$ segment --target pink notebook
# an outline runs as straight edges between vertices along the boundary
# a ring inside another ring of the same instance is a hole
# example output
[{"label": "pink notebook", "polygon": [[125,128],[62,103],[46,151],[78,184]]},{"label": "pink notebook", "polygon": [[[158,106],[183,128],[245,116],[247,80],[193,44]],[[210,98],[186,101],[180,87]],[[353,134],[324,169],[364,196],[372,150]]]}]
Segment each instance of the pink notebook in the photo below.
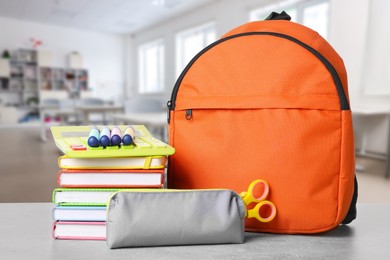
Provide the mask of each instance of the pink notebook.
[{"label": "pink notebook", "polygon": [[94,170],[78,169],[74,170],[66,169],[61,169],[58,173],[57,183],[60,187],[75,188],[161,188],[164,183],[164,169],[144,170],[140,169],[134,170],[115,170],[111,169],[103,170]]},{"label": "pink notebook", "polygon": [[53,223],[52,234],[53,238],[57,239],[68,240],[106,240],[106,222],[81,222],[61,221],[57,221]]}]

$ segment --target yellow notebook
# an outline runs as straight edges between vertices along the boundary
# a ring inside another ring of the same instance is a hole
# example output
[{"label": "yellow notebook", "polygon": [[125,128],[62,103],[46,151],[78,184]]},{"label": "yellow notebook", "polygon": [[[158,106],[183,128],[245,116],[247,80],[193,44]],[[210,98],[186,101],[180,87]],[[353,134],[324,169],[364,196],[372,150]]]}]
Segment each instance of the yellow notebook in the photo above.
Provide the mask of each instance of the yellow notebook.
[{"label": "yellow notebook", "polygon": [[77,158],[65,156],[61,156],[58,160],[58,164],[60,168],[67,169],[160,169],[165,167],[166,160],[166,156],[160,156],[126,157],[112,157],[100,158],[96,157],[86,158]]},{"label": "yellow notebook", "polygon": [[[148,157],[152,157],[159,156],[160,161],[162,156],[174,155],[175,149],[162,141],[157,139],[151,135],[144,125],[134,125],[130,126],[135,130],[135,136],[132,144],[128,145],[119,144],[121,145],[102,147],[90,147],[87,142],[89,134],[92,128],[96,128],[100,131],[105,127],[111,129],[115,127],[120,128],[122,135],[129,126],[125,125],[118,126],[98,126],[94,127],[90,126],[54,126],[50,128],[56,145],[66,156],[74,158],[97,158],[120,157],[147,157],[142,160],[149,161]],[[140,165],[144,165],[144,161],[140,163],[137,159],[137,167]],[[131,168],[136,168],[133,164]],[[106,164],[106,166],[110,166],[110,164]],[[155,163],[153,167],[157,167]]]}]

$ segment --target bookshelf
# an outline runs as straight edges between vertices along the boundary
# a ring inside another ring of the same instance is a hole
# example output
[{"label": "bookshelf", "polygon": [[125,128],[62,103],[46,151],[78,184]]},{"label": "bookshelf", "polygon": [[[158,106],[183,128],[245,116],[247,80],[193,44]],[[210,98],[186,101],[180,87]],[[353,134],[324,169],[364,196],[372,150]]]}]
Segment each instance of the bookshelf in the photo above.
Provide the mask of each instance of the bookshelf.
[{"label": "bookshelf", "polygon": [[17,108],[19,116],[18,121],[28,121],[31,119],[39,119],[39,114],[38,107],[40,102],[40,98],[43,92],[64,93],[70,98],[80,98],[82,91],[88,91],[88,71],[84,69],[79,69],[59,68],[50,66],[51,61],[47,59],[47,52],[27,49],[18,49],[11,52],[10,58],[0,58],[0,106],[11,107]]},{"label": "bookshelf", "polygon": [[45,91],[49,91],[54,90],[52,91],[61,90],[65,90],[64,73],[63,69],[46,67],[42,67],[38,70],[40,70],[40,90]]},{"label": "bookshelf", "polygon": [[69,69],[61,68],[43,67],[39,67],[40,75],[40,91],[64,91],[68,92],[69,98],[80,98],[80,91],[87,91],[88,87],[88,71],[83,69]]},{"label": "bookshelf", "polygon": [[[21,49],[13,53],[13,54],[8,61],[8,66],[6,65],[5,73],[2,73],[1,84],[1,91],[3,95],[13,95],[15,98],[9,98],[10,104],[4,104],[7,105],[11,105],[24,108],[28,108],[37,105],[39,101],[38,80],[38,75],[37,71],[38,67],[37,60],[37,52],[34,50],[27,50]],[[8,72],[8,78],[6,74]]]},{"label": "bookshelf", "polygon": [[69,69],[65,71],[65,76],[67,87],[68,90],[71,98],[80,98],[80,93],[83,91],[87,91],[88,87],[88,73],[86,70],[80,69]]}]

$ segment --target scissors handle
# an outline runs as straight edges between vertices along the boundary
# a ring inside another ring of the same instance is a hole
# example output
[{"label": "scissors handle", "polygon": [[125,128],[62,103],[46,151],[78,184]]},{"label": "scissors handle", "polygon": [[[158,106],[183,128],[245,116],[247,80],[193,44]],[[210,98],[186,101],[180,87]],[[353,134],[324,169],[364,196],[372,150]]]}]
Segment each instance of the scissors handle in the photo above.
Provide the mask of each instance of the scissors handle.
[{"label": "scissors handle", "polygon": [[269,222],[275,218],[276,214],[276,209],[275,205],[271,202],[267,200],[264,200],[260,202],[252,209],[248,210],[247,218],[255,218],[259,221],[264,223]]},{"label": "scissors handle", "polygon": [[249,185],[247,192],[242,192],[240,195],[246,204],[247,205],[248,205],[253,202],[259,202],[265,199],[268,195],[269,191],[269,187],[267,182],[263,180],[259,179],[254,181]]}]

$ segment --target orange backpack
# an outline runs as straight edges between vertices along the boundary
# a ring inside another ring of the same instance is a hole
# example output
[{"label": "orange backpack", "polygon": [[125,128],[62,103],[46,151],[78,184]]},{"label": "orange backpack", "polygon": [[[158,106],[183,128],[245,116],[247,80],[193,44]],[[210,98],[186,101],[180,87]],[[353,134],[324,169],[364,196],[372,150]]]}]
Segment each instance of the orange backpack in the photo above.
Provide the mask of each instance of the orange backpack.
[{"label": "orange backpack", "polygon": [[353,131],[348,95],[346,71],[342,60],[336,52],[317,32],[296,23],[290,22],[287,13],[273,13],[264,21],[250,22],[232,30],[197,54],[186,67],[176,82],[168,105],[169,143],[177,152],[169,158],[168,177],[168,188],[185,189],[226,188],[239,192],[245,191],[254,179],[265,179],[271,188],[267,199],[276,204],[277,214],[273,221],[264,224],[252,219],[246,220],[246,231],[282,233],[315,233],[329,230],[343,223],[350,223],[356,216],[357,184],[355,174]]}]

